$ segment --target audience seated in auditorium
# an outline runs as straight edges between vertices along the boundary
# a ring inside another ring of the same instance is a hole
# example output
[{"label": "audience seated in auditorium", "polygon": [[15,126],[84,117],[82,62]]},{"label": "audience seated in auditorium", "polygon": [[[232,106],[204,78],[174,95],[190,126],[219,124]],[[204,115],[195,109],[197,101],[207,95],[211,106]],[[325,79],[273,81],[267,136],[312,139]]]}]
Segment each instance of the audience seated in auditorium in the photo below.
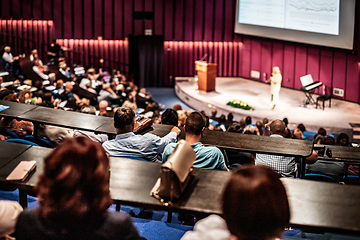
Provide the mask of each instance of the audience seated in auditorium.
[{"label": "audience seated in auditorium", "polygon": [[78,95],[72,92],[73,88],[73,85],[71,81],[69,81],[65,83],[65,90],[59,95],[59,99],[63,102],[64,101],[71,101],[76,103],[77,104],[83,103],[81,101],[81,100]]},{"label": "audience seated in auditorium", "polygon": [[34,63],[35,59],[38,59],[39,60],[39,64],[42,66],[44,65],[40,58],[39,58],[37,49],[33,49],[31,52],[30,56],[29,57],[30,62],[33,63]]},{"label": "audience seated in auditorium", "polygon": [[9,235],[14,232],[16,223],[19,215],[23,210],[19,203],[14,201],[0,200],[0,239],[9,240],[14,239],[9,236]]},{"label": "audience seated in auditorium", "polygon": [[[194,167],[210,169],[224,170],[228,170],[225,161],[224,157],[221,151],[217,147],[211,146],[206,147],[201,143],[201,139],[203,135],[205,128],[205,122],[204,118],[201,114],[197,112],[193,112],[187,117],[186,122],[184,128],[186,134],[185,141],[189,143],[192,147],[196,153],[197,157],[193,165]],[[168,158],[176,146],[176,143],[169,143],[165,148],[162,157],[162,163],[166,162]]]},{"label": "audience seated in auditorium", "polygon": [[288,200],[285,188],[279,178],[279,175],[269,168],[264,166],[249,166],[240,169],[233,173],[224,190],[222,198],[222,217],[216,215],[212,215],[200,221],[194,226],[194,230],[186,233],[181,240],[193,240],[197,239],[218,240],[271,240],[280,239],[284,230],[289,225],[290,213]]},{"label": "audience seated in auditorium", "polygon": [[48,61],[51,62],[55,62],[57,64],[59,62],[59,58],[63,56],[64,50],[66,50],[66,48],[56,43],[56,39],[53,39],[51,44],[48,47],[48,53],[47,51],[48,57]]},{"label": "audience seated in auditorium", "polygon": [[247,116],[245,119],[245,122],[246,126],[252,124],[252,120],[251,116]]},{"label": "audience seated in auditorium", "polygon": [[[336,139],[336,145],[345,146],[351,146],[348,135],[344,133],[340,133]],[[358,176],[359,172],[359,166],[357,165],[348,165],[348,170],[347,174],[351,175],[355,175]]]},{"label": "audience seated in auditorium", "polygon": [[68,78],[70,78],[70,68],[68,67],[67,66],[66,62],[60,62],[59,65],[59,71],[60,73]]},{"label": "audience seated in auditorium", "polygon": [[182,106],[179,104],[177,104],[173,106],[173,109],[176,111],[182,110]]},{"label": "audience seated in auditorium", "polygon": [[[32,135],[33,133],[34,126],[32,122],[22,120],[18,120],[14,118],[10,117],[2,117],[0,123],[0,127],[13,132],[17,134],[19,138],[23,138],[27,135]],[[7,95],[4,99],[6,101],[19,102],[15,94],[11,94]]]},{"label": "audience seated in auditorium", "polygon": [[[282,178],[283,177],[290,177],[295,178],[297,169],[296,165],[296,161],[295,157],[290,157],[274,155],[264,154],[258,154],[257,152],[255,164],[266,165],[270,167],[280,174]],[[265,125],[264,136],[284,138],[286,134],[286,128],[284,122],[281,120],[277,119]],[[311,164],[315,162],[318,158],[317,152],[313,151],[312,155],[306,158],[306,163]]]},{"label": "audience seated in auditorium", "polygon": [[44,73],[45,71],[44,67],[40,65],[39,60],[40,59],[35,59],[34,62],[34,64],[32,68],[35,73],[43,80],[48,80],[48,75],[47,75]]},{"label": "audience seated in auditorium", "polygon": [[108,109],[108,102],[104,100],[103,100],[99,102],[99,114],[97,115],[102,116],[108,116],[107,107]]},{"label": "audience seated in auditorium", "polygon": [[19,57],[13,57],[12,53],[11,52],[11,47],[9,46],[5,46],[3,55],[2,56],[1,61],[5,68],[9,73],[15,76],[17,76],[19,72],[19,61],[18,63]]},{"label": "audience seated in auditorium", "polygon": [[324,128],[320,127],[318,130],[317,134],[321,135],[322,136],[326,136],[327,134],[326,130]]},{"label": "audience seated in auditorium", "polygon": [[[92,132],[88,131],[80,130],[75,129],[73,132],[73,136],[74,138],[79,137],[86,137],[93,141],[97,142],[102,144],[103,143],[108,140],[108,135],[104,134],[96,134]],[[96,108],[93,106],[87,106],[85,105],[81,107],[80,112],[83,113],[89,114],[96,115]]]},{"label": "audience seated in auditorium", "polygon": [[131,217],[126,214],[117,212],[109,212],[108,209],[112,202],[109,189],[109,182],[110,172],[109,159],[101,145],[86,138],[81,137],[66,140],[50,153],[44,160],[44,169],[38,180],[35,189],[39,202],[39,207],[31,209],[27,209],[20,214],[14,235],[17,240],[32,239],[140,239],[137,229],[133,225]]},{"label": "audience seated in auditorium", "polygon": [[161,158],[159,155],[164,149],[167,144],[174,142],[176,142],[177,138],[181,131],[178,127],[174,126],[168,134],[162,138],[159,137],[150,133],[147,133],[143,135],[135,135],[133,132],[134,128],[135,112],[131,108],[123,107],[119,107],[114,116],[114,127],[115,127],[117,136],[114,140],[110,140],[103,143],[103,146],[110,156],[121,157],[128,157],[144,159],[148,161],[156,161],[161,162]]},{"label": "audience seated in auditorium", "polygon": [[303,126],[305,125],[301,123],[296,127],[301,130],[301,131],[303,134],[306,130],[305,126]]},{"label": "audience seated in auditorium", "polygon": [[[344,175],[345,165],[343,162],[334,161],[318,160],[318,161],[310,165],[306,165],[306,173],[313,173],[325,175],[329,176],[335,179],[336,182],[340,182],[342,179]],[[318,135],[314,141],[315,144],[334,145],[335,145],[335,139],[332,137],[328,135],[322,136],[324,135]]]},{"label": "audience seated in auditorium", "polygon": [[216,117],[217,113],[217,110],[216,109],[212,109],[211,112],[211,114],[210,119],[216,121],[218,121],[218,118]]},{"label": "audience seated in auditorium", "polygon": [[161,116],[161,124],[171,125],[174,126],[178,126],[178,115],[176,111],[170,108],[167,108],[163,113]]},{"label": "audience seated in auditorium", "polygon": [[302,132],[299,128],[295,128],[293,131],[293,137],[291,138],[298,139],[302,140],[303,139],[303,135]]}]

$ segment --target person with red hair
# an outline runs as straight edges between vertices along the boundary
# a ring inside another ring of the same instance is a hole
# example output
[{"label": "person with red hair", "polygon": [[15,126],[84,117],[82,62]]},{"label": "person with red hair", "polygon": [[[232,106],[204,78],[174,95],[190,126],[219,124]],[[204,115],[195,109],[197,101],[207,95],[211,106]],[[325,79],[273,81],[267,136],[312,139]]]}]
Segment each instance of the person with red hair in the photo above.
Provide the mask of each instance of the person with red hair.
[{"label": "person with red hair", "polygon": [[107,211],[112,202],[109,190],[109,180],[110,174],[109,159],[100,144],[82,136],[78,138],[69,138],[62,143],[44,159],[44,171],[39,177],[35,190],[39,201],[39,207],[35,209],[27,209],[20,215],[16,226],[15,235],[16,239],[20,240],[25,239],[140,239],[137,230],[133,225],[131,217],[125,214]]}]

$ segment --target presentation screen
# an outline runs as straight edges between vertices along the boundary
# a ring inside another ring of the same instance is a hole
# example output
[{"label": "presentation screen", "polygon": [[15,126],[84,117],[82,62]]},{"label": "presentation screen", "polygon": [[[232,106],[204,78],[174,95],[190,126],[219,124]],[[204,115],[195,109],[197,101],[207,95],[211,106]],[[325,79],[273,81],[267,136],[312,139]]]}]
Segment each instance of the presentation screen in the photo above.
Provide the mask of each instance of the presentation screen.
[{"label": "presentation screen", "polygon": [[353,48],[355,8],[355,0],[237,0],[237,6],[235,26],[235,32],[241,34],[257,36],[304,43],[331,47],[349,49]]}]

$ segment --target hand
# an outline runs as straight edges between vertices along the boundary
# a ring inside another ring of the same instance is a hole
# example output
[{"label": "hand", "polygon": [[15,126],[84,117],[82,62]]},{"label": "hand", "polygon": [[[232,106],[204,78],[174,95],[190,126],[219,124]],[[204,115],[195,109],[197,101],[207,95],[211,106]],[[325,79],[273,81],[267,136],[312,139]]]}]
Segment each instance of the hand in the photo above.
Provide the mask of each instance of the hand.
[{"label": "hand", "polygon": [[178,127],[174,126],[171,130],[170,132],[175,132],[178,136],[181,132],[181,131]]}]

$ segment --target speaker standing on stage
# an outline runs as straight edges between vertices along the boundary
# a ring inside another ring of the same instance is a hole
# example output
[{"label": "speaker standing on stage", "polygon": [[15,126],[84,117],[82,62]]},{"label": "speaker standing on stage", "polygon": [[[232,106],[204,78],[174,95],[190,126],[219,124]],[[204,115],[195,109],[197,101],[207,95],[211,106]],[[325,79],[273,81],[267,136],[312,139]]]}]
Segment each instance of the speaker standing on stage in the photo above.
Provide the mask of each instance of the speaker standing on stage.
[{"label": "speaker standing on stage", "polygon": [[271,101],[273,105],[272,110],[275,110],[279,100],[279,94],[281,87],[282,76],[279,68],[280,67],[274,66],[272,72],[270,79],[266,81],[267,83],[270,82],[271,84],[270,92],[271,94]]}]

